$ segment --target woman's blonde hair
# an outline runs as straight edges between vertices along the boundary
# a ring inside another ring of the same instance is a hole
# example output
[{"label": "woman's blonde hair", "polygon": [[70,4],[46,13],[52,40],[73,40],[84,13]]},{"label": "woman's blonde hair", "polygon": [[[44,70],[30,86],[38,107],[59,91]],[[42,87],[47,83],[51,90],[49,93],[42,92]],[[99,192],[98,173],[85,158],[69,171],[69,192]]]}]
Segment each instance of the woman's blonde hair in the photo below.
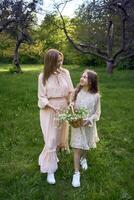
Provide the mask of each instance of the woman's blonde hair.
[{"label": "woman's blonde hair", "polygon": [[46,82],[52,73],[53,74],[59,67],[59,56],[60,56],[62,60],[60,62],[62,61],[63,63],[63,54],[57,50],[55,49],[49,49],[45,55],[44,59],[44,63],[43,76],[43,84],[45,85]]}]

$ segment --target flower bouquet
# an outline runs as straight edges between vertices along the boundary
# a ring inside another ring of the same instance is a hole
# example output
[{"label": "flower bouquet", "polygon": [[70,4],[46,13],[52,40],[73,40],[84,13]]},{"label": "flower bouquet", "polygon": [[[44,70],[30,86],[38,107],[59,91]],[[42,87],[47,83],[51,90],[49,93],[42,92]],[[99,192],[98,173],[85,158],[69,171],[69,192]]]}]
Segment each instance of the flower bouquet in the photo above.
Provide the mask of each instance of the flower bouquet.
[{"label": "flower bouquet", "polygon": [[81,127],[83,124],[83,119],[87,116],[88,112],[89,111],[85,108],[84,107],[77,109],[74,110],[74,109],[72,106],[70,107],[66,110],[62,111],[58,116],[59,121],[68,121],[71,126],[75,128]]}]

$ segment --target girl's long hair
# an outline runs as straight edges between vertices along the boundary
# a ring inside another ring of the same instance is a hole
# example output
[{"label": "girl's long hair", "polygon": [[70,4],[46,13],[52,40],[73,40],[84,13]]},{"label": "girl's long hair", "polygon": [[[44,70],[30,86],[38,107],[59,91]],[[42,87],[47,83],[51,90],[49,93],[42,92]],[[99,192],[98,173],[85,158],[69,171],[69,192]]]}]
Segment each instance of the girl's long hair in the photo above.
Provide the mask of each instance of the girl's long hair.
[{"label": "girl's long hair", "polygon": [[[98,92],[99,92],[98,87],[98,77],[96,72],[95,71],[86,69],[83,73],[86,72],[88,77],[88,90],[89,92],[94,94]],[[76,88],[74,96],[74,102],[76,99],[78,94],[83,87],[84,86],[79,85],[81,84],[79,83]]]},{"label": "girl's long hair", "polygon": [[58,58],[59,60],[59,54],[61,57],[63,63],[63,54],[57,50],[55,49],[50,49],[50,51],[49,49],[45,55],[44,60],[43,78],[43,84],[45,85],[46,82],[52,73],[53,74],[59,67],[59,63]]}]

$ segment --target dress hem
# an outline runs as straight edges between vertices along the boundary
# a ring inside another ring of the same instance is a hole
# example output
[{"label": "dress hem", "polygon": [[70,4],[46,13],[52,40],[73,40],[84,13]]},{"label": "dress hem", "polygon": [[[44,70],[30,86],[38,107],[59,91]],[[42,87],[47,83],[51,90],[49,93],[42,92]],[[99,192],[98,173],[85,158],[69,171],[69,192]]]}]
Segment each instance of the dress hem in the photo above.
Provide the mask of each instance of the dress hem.
[{"label": "dress hem", "polygon": [[75,148],[85,150],[89,150],[93,148],[96,148],[97,147],[97,143],[101,140],[98,139],[96,142],[96,143],[93,144],[86,148],[87,147],[80,146],[73,144],[75,145],[71,144],[69,145],[73,148]]}]

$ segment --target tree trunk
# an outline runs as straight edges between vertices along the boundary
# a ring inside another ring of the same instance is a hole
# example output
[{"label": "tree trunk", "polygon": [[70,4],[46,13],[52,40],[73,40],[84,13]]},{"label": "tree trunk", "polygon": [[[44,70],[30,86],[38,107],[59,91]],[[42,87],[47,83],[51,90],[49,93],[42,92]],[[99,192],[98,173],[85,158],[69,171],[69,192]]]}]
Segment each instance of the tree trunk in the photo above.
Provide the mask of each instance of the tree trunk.
[{"label": "tree trunk", "polygon": [[19,48],[21,44],[21,40],[17,40],[14,52],[13,60],[14,68],[14,72],[18,73],[22,73],[22,72],[19,61]]},{"label": "tree trunk", "polygon": [[110,74],[114,73],[113,72],[114,66],[115,68],[115,63],[112,61],[108,61],[106,62],[107,66],[107,72]]}]

